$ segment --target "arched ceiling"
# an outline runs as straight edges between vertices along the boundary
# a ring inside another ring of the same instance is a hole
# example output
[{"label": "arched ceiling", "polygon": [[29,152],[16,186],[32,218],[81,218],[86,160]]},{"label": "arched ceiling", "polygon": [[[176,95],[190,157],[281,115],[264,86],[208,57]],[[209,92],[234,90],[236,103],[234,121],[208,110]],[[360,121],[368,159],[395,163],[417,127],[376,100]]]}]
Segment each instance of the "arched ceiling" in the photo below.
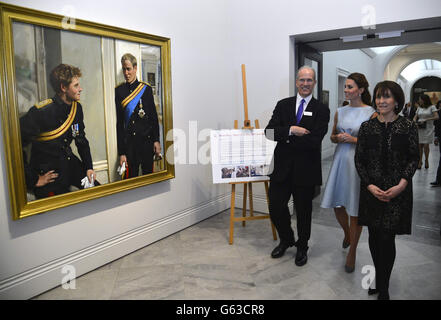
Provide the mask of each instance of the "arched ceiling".
[{"label": "arched ceiling", "polygon": [[[386,66],[384,74],[384,78],[389,80],[396,81],[400,75],[410,81],[414,80],[414,78],[418,73],[429,70],[437,70],[439,66],[438,62],[441,61],[441,43],[437,42],[427,43],[406,46],[394,55]],[[406,71],[404,70],[407,68],[411,68]]]}]

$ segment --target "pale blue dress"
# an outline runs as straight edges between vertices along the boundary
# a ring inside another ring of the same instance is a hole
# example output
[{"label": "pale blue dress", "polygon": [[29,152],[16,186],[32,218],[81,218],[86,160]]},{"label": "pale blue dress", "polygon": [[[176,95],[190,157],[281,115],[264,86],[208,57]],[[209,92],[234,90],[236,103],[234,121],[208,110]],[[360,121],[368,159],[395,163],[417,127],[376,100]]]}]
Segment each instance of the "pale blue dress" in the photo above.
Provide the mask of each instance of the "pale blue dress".
[{"label": "pale blue dress", "polygon": [[[321,205],[322,208],[333,208],[342,206],[346,208],[347,213],[351,216],[358,216],[358,212],[360,185],[360,180],[355,166],[354,159],[356,144],[348,143],[338,143],[334,153],[334,157],[327,182]],[[364,107],[357,107],[345,106],[337,109],[338,115],[338,120],[336,129],[339,133],[346,132],[357,138],[360,126],[363,122],[369,120],[372,115],[375,111],[372,107],[368,106]]]}]

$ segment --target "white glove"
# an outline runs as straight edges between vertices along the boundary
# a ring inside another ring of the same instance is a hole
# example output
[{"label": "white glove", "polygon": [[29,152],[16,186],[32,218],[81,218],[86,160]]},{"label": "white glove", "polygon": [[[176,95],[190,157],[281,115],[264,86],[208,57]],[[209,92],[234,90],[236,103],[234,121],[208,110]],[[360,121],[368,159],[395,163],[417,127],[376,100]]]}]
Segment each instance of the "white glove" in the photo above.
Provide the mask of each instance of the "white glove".
[{"label": "white glove", "polygon": [[94,178],[92,174],[91,179],[92,177],[92,182],[90,183],[88,178],[87,176],[81,180],[81,185],[82,185],[84,189],[92,187],[94,187]]},{"label": "white glove", "polygon": [[117,170],[118,174],[122,176],[125,172],[126,170],[126,166],[124,161],[121,167],[120,165]]}]

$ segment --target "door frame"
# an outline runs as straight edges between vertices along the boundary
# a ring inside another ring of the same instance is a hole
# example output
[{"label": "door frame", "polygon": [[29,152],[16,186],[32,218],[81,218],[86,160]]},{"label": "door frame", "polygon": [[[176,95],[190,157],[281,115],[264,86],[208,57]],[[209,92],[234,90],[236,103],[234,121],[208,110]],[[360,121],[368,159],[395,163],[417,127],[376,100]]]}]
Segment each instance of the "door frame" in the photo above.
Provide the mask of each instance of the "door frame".
[{"label": "door frame", "polygon": [[316,99],[323,102],[322,92],[323,84],[323,57],[322,53],[308,45],[301,42],[295,42],[295,67],[294,74],[296,79],[298,69],[305,65],[305,58],[318,62],[318,74],[316,75],[317,87],[317,95]]}]

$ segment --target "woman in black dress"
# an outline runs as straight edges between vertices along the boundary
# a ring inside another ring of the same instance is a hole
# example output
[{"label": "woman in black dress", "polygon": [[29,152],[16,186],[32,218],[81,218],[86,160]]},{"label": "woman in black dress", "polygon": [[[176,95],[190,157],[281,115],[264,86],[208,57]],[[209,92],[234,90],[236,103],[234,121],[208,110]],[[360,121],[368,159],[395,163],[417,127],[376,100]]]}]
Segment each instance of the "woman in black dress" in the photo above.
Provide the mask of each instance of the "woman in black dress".
[{"label": "woman in black dress", "polygon": [[369,289],[369,294],[379,293],[378,299],[389,299],[389,281],[396,255],[395,244],[395,234],[411,234],[411,228],[413,196],[412,191],[412,178],[417,168],[419,159],[418,138],[418,131],[415,123],[399,115],[404,103],[404,94],[400,86],[392,81],[384,81],[377,84],[373,93],[373,107],[377,109],[379,116],[363,123],[360,128],[355,155],[355,164],[361,179],[358,224],[368,226],[369,233],[369,246],[376,272],[376,289]]}]

